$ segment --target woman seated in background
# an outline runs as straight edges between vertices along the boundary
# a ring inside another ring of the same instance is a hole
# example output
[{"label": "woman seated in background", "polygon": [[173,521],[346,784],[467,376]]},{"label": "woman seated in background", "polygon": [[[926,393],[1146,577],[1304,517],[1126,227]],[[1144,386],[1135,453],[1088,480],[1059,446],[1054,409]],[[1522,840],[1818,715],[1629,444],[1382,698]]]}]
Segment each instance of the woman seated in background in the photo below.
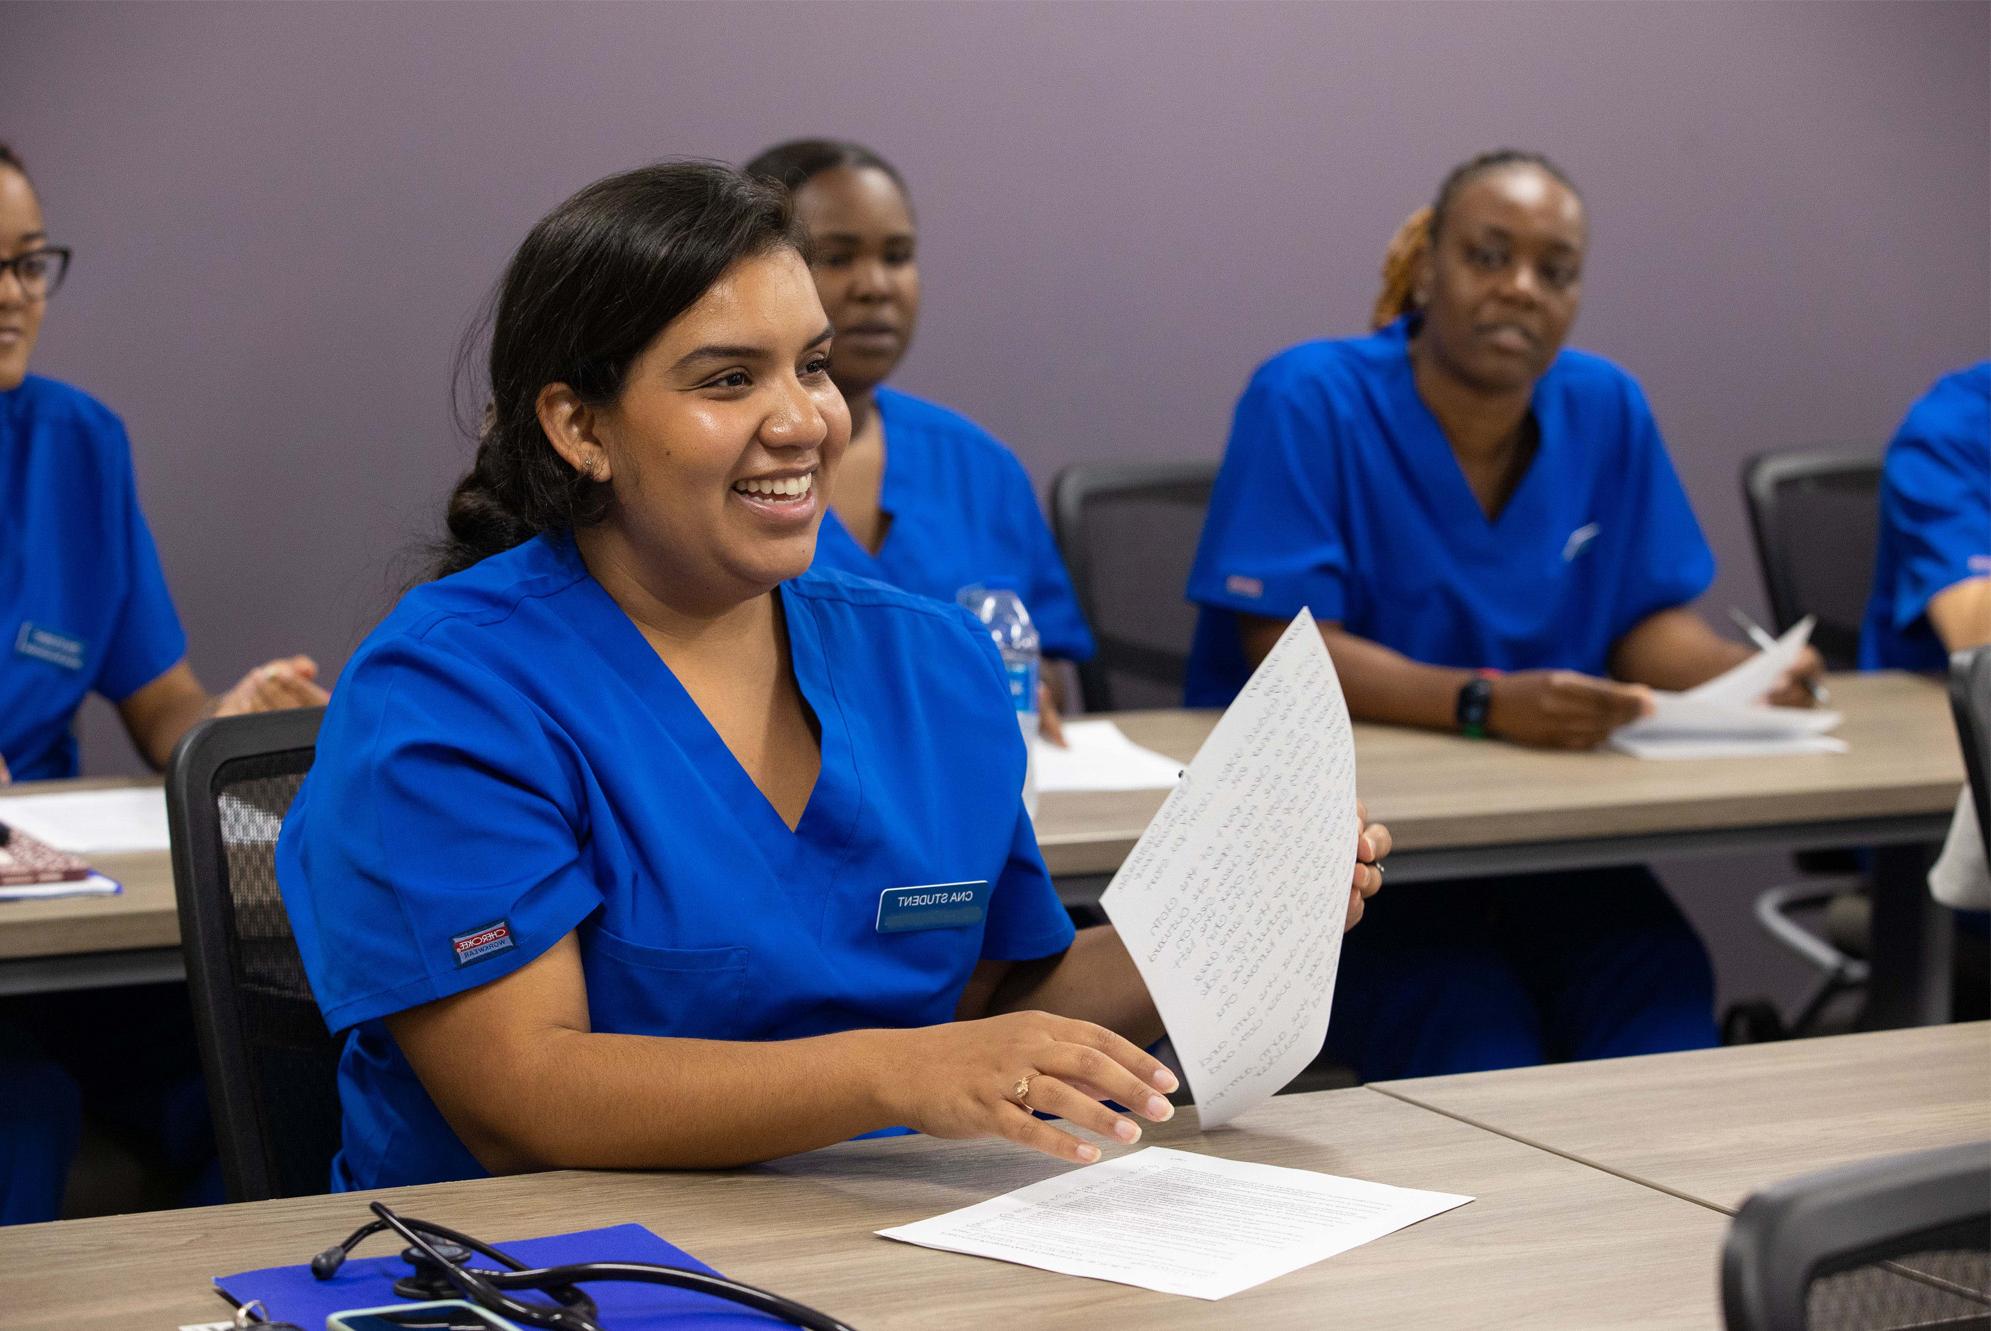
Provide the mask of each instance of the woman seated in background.
[{"label": "woman seated in background", "polygon": [[[792,193],[797,220],[809,238],[811,275],[838,337],[833,379],[850,407],[852,438],[818,543],[817,563],[951,602],[962,588],[976,584],[1009,586],[1020,595],[1038,631],[1047,660],[1087,661],[1095,648],[1027,472],[1009,449],[982,427],[949,409],[883,385],[909,348],[921,300],[916,225],[907,191],[897,171],[871,150],[849,142],[810,138],[771,147],[746,165],[748,175],[777,181]],[[1055,672],[1044,673],[1039,702],[1047,736],[1059,738]]]},{"label": "woman seated in background", "polygon": [[[1720,638],[1686,605],[1709,586],[1715,566],[1637,383],[1603,358],[1561,349],[1578,309],[1588,233],[1582,202],[1564,174],[1538,155],[1504,151],[1477,157],[1450,173],[1431,208],[1413,213],[1391,245],[1372,336],[1301,344],[1260,367],[1240,400],[1187,594],[1202,607],[1186,688],[1191,706],[1227,703],[1302,605],[1318,619],[1355,718],[1484,735],[1537,746],[1587,750],[1648,708],[1647,686],[1683,690],[1727,670],[1754,650]],[[1345,952],[1328,1048],[1370,1079],[1697,1047],[1714,1042],[1711,968],[1698,938],[1647,870],[1628,868],[1416,887],[1416,903],[1374,918]],[[1809,652],[1773,700],[1800,705],[1821,662]]]},{"label": "woman seated in background", "polygon": [[62,282],[70,251],[52,244],[36,195],[19,157],[0,144],[0,533],[0,631],[7,655],[0,667],[0,780],[34,780],[78,775],[74,715],[92,690],[113,703],[139,752],[153,768],[163,768],[182,734],[206,716],[322,704],[327,694],[315,683],[316,665],[301,655],[260,665],[218,698],[206,693],[186,660],[186,643],[137,497],[127,437],[119,418],[78,388],[27,374],[48,298]]},{"label": "woman seated in background", "polygon": [[[63,281],[71,252],[54,244],[21,158],[0,143],[0,652],[0,782],[74,777],[79,767],[74,716],[93,690],[113,703],[145,761],[162,769],[183,733],[205,716],[321,703],[311,661],[299,656],[259,666],[218,699],[206,694],[186,660],[186,645],[136,493],[129,444],[119,418],[78,388],[27,374],[49,298]],[[211,1153],[184,992],[176,985],[168,995],[111,991],[11,1000],[0,1006],[0,1224],[56,1219],[80,1132],[83,1081],[91,1104],[153,1137],[164,1121],[168,1157],[190,1173]]]},{"label": "woman seated in background", "polygon": [[[851,423],[831,375],[833,335],[779,188],[709,164],[664,164],[591,184],[535,225],[510,264],[497,298],[489,364],[492,401],[474,465],[452,496],[440,579],[411,591],[350,659],[278,846],[278,873],[312,987],[333,1030],[350,1031],[339,1072],[344,1123],[335,1187],[369,1187],[551,1167],[717,1167],[762,1160],[901,1125],[948,1137],[1004,1137],[1071,1162],[1098,1158],[1097,1148],[1031,1114],[1039,1109],[1118,1142],[1140,1135],[1132,1116],[1166,1119],[1174,1077],[1138,1047],[1163,1033],[1138,973],[1110,927],[1074,932],[1045,873],[1020,796],[1025,755],[994,644],[960,608],[811,565]],[[1387,831],[1351,826],[1362,845],[1349,906],[1376,887]],[[915,888],[938,883],[971,895],[935,913]]]}]

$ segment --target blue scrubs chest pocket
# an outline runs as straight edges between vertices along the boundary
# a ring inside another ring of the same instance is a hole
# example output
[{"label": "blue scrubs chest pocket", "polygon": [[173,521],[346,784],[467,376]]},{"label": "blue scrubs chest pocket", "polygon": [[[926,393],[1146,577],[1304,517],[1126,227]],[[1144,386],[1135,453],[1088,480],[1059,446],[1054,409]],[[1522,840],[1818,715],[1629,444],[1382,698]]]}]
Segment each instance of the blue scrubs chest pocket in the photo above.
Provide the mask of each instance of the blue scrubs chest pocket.
[{"label": "blue scrubs chest pocket", "polygon": [[895,933],[980,926],[986,917],[991,885],[986,881],[960,882],[889,888],[880,894],[875,926],[878,933]]},{"label": "blue scrubs chest pocket", "polygon": [[717,1039],[750,1039],[760,1010],[749,1002],[747,947],[664,948],[635,944],[599,926],[584,936],[589,963],[586,969],[590,1010],[597,1030],[625,1033]]}]

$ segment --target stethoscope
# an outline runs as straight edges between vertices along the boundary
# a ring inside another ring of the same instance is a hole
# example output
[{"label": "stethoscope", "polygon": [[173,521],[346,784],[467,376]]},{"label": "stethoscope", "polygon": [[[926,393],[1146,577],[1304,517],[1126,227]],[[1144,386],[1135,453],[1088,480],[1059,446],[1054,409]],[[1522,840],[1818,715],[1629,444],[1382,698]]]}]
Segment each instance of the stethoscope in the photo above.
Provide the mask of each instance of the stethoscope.
[{"label": "stethoscope", "polygon": [[[412,1270],[393,1284],[396,1295],[415,1301],[463,1298],[524,1325],[554,1331],[604,1331],[595,1302],[578,1287],[581,1283],[614,1281],[663,1285],[698,1291],[776,1316],[811,1331],[854,1331],[846,1323],[777,1294],[722,1277],[688,1269],[633,1262],[589,1262],[542,1268],[528,1267],[502,1251],[438,1224],[401,1217],[378,1200],[369,1206],[378,1219],[364,1225],[339,1244],[314,1256],[309,1265],[315,1279],[330,1280],[357,1245],[373,1235],[390,1229],[410,1244],[401,1254]],[[513,1291],[543,1293],[551,1303],[513,1298]],[[479,1255],[502,1269],[479,1268],[469,1264]]]}]

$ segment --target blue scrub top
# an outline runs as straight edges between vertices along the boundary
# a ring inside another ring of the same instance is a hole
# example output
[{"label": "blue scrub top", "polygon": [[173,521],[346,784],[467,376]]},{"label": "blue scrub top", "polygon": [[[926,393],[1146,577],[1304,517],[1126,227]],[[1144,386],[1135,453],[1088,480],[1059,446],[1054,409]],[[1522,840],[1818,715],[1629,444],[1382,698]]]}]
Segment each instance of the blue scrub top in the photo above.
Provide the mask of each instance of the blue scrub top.
[{"label": "blue scrub top", "polygon": [[[1075,935],[1047,876],[1020,799],[1025,756],[995,645],[964,611],[841,574],[812,572],[779,588],[795,677],[821,728],[821,773],[797,829],[789,830],[646,639],[585,568],[569,536],[546,535],[409,594],[350,660],[325,716],[314,765],[284,825],[277,852],[278,877],[313,991],[332,1030],[351,1029],[339,1073],[344,1122],[333,1185],[350,1189],[476,1176],[484,1172],[442,1118],[379,1019],[507,975],[576,930],[595,1031],[740,1041],[782,1040],[857,1028],[908,1027],[948,1021],[978,960],[1039,958],[1064,951]],[[880,895],[888,888],[979,881],[992,885],[986,919],[975,925],[880,933]],[[492,1069],[491,1094],[504,1094],[504,1070]]]},{"label": "blue scrub top", "polygon": [[1880,528],[1873,589],[1862,630],[1860,661],[1862,668],[1945,669],[1948,656],[1925,614],[1934,595],[1970,578],[1991,576],[1991,360],[1943,377],[1913,406],[1887,450],[1883,472]]},{"label": "blue scrub top", "polygon": [[138,503],[128,438],[118,417],[80,389],[31,375],[17,388],[0,393],[0,636],[0,753],[15,780],[75,777],[79,768],[72,718],[90,691],[118,703],[176,666],[186,655],[186,640],[167,588],[156,548]]},{"label": "blue scrub top", "polygon": [[886,459],[879,504],[892,520],[876,556],[863,548],[832,512],[822,522],[815,568],[840,570],[951,603],[960,589],[975,584],[1007,586],[1019,593],[1039,633],[1045,656],[1078,661],[1090,660],[1095,649],[1059,553],[1025,469],[1007,447],[980,426],[948,408],[881,386],[874,395],[884,428]]},{"label": "blue scrub top", "polygon": [[1531,405],[1540,435],[1534,460],[1496,520],[1485,517],[1436,419],[1414,388],[1406,319],[1367,337],[1306,343],[1278,355],[1257,370],[1240,401],[1187,590],[1201,608],[1184,692],[1190,706],[1224,706],[1249,678],[1234,611],[1287,620],[1305,605],[1317,617],[1425,663],[1466,668],[1564,668],[1604,676],[1612,644],[1646,616],[1695,599],[1712,581],[1715,565],[1637,382],[1602,357],[1565,349],[1536,384]]}]

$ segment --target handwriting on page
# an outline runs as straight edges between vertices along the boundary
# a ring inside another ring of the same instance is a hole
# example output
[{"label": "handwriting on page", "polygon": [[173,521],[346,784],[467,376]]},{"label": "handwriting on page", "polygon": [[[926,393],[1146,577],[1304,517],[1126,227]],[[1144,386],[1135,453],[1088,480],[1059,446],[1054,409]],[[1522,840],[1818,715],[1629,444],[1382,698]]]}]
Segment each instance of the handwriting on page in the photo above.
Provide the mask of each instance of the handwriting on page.
[{"label": "handwriting on page", "polygon": [[1352,732],[1337,676],[1310,615],[1302,611],[1227,712],[1114,879],[1102,902],[1145,978],[1183,1063],[1205,1125],[1224,1122],[1280,1089],[1312,1059],[1325,1036],[1355,855],[1355,767]]}]

